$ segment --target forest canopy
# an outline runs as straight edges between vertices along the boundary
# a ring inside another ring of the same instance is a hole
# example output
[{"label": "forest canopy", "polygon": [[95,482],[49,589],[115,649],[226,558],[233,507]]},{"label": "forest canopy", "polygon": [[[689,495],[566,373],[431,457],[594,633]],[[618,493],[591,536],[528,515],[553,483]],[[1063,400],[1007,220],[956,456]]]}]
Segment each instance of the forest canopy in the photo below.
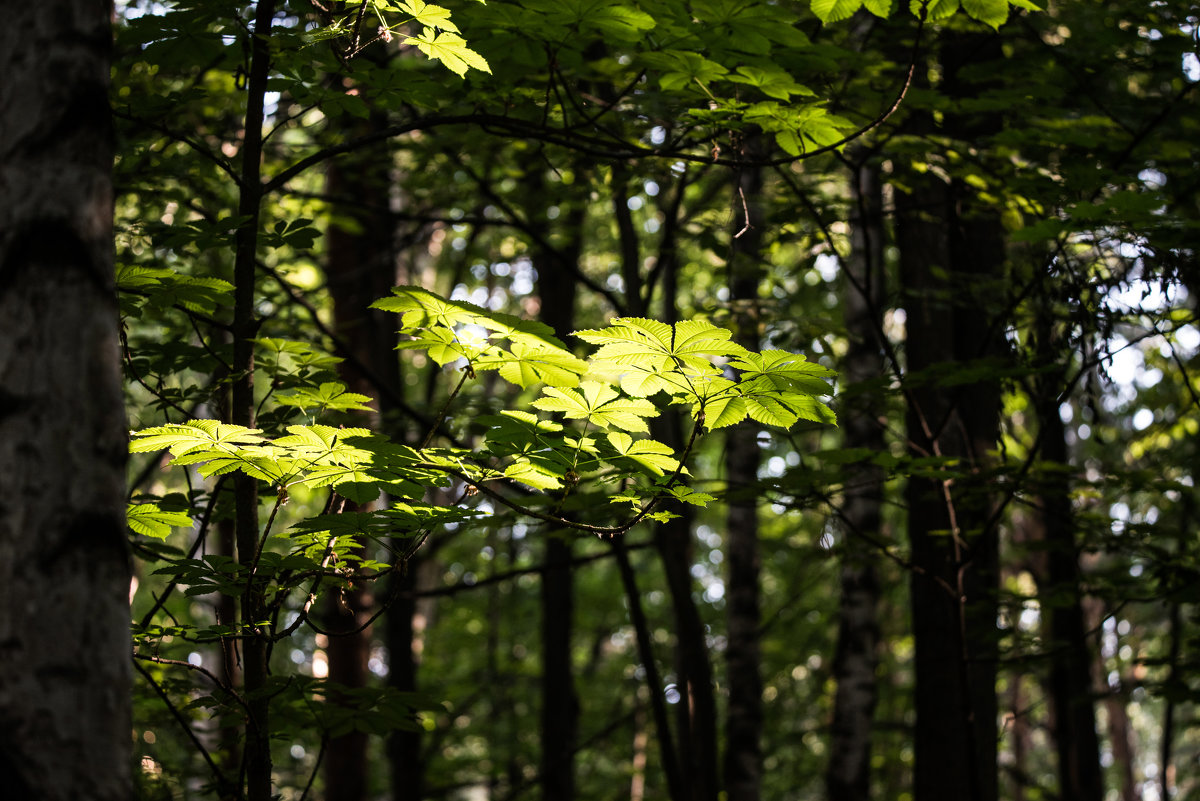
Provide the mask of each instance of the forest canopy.
[{"label": "forest canopy", "polygon": [[1200,462],[1200,273],[1197,266],[1200,12],[1189,2],[1110,0],[691,0],[258,0],[125,1],[113,10],[110,88],[118,354],[128,432],[126,538],[132,558],[132,750],[124,767],[140,798],[594,800],[916,799],[1200,800],[1200,549],[1194,469]]}]

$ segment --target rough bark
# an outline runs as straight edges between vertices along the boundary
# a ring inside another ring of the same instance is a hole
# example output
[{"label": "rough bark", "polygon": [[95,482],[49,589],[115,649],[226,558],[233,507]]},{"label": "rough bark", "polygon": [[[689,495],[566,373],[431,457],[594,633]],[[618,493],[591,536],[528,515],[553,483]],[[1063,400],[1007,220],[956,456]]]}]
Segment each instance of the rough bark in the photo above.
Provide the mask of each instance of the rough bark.
[{"label": "rough bark", "polygon": [[[997,213],[974,202],[969,187],[931,173],[908,175],[910,192],[897,193],[897,238],[907,320],[907,426],[911,455],[954,460],[955,475],[909,478],[906,490],[911,558],[916,567],[911,580],[916,676],[915,797],[927,801],[992,801],[997,797],[995,656],[998,541],[991,519],[992,504],[980,475],[998,438],[999,388],[995,380],[982,379],[969,384],[945,385],[935,376],[955,365],[973,365],[1002,349],[994,306],[1006,249]],[[999,41],[995,37],[952,33],[943,38],[941,57],[945,93],[953,99],[973,90],[960,77],[961,68],[997,56]],[[976,143],[998,128],[999,118],[981,114],[970,127],[957,115],[947,114],[940,134]],[[932,114],[917,114],[918,132],[929,133],[934,129]]]},{"label": "rough bark", "polygon": [[[875,672],[878,661],[879,631],[877,614],[880,592],[870,547],[861,539],[864,534],[879,541],[884,478],[880,466],[864,462],[846,466],[842,514],[845,530],[840,581],[839,632],[833,670],[837,685],[833,713],[831,754],[826,774],[827,797],[833,801],[866,801],[870,796],[870,757],[874,713],[878,692]],[[869,388],[886,374],[881,343],[884,294],[884,234],[881,187],[877,165],[869,162],[853,167],[851,179],[851,254],[844,261],[845,278],[844,315],[848,338],[840,419],[844,448],[885,451],[879,396]]]},{"label": "rough bark", "polygon": [[113,271],[111,170],[114,146],[106,100],[109,80],[111,7],[107,2],[48,0],[8,6],[0,37],[0,357],[0,797],[18,799],[123,801],[132,794],[128,593],[130,573],[123,509],[126,445]]},{"label": "rough bark", "polygon": [[[748,419],[727,430],[725,441],[725,471],[728,484],[725,548],[728,569],[726,582],[727,638],[726,654],[728,695],[724,763],[724,784],[729,801],[756,801],[760,796],[762,765],[761,742],[763,712],[760,667],[760,569],[758,517],[758,471],[761,458],[757,437],[759,427]],[[730,297],[734,312],[732,323],[735,341],[750,350],[760,350],[758,289],[762,274],[761,249],[765,223],[762,194],[763,169],[749,168],[739,172],[733,202],[744,209],[733,237],[728,268]],[[761,133],[749,133],[743,152],[749,161],[760,157],[764,150]]]}]

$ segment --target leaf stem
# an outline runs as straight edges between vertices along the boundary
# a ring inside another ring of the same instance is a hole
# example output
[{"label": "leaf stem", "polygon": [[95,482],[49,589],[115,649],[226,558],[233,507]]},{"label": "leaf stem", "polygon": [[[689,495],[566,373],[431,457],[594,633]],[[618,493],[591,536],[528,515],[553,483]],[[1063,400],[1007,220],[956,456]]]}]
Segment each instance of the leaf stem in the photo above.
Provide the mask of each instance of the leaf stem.
[{"label": "leaf stem", "polygon": [[418,450],[423,450],[429,446],[436,432],[441,420],[443,419],[453,401],[459,393],[467,380],[474,375],[473,370],[470,364],[462,368],[463,376],[448,397],[435,418],[426,436]]}]

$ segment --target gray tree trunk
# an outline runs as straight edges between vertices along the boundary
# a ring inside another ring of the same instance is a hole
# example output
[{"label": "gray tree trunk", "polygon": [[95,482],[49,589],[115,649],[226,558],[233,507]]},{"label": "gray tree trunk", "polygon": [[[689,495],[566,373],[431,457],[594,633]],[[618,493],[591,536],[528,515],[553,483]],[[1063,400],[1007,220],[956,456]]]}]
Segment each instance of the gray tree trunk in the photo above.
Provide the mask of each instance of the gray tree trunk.
[{"label": "gray tree trunk", "polygon": [[132,796],[128,593],[130,574],[123,510],[126,447],[113,276],[111,171],[113,146],[107,103],[111,10],[107,3],[82,0],[48,0],[9,5],[0,34],[0,345],[0,798],[125,800]]}]

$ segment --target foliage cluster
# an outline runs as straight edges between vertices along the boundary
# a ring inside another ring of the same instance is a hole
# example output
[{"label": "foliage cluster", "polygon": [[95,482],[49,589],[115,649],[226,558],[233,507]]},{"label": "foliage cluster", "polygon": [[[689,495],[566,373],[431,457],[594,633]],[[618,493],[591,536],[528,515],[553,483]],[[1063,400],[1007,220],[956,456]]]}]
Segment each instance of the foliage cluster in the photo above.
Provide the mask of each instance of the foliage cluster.
[{"label": "foliage cluster", "polygon": [[[1006,797],[1054,791],[1050,664],[1061,646],[1049,624],[1058,608],[1084,610],[1112,791],[1166,787],[1165,768],[1197,752],[1195,661],[1195,452],[1197,417],[1193,151],[1196,17],[1178,5],[984,0],[771,2],[755,0],[496,0],[440,6],[419,1],[233,3],[184,0],[121,6],[112,104],[119,123],[118,274],[133,453],[129,521],[138,568],[134,637],[142,684],[136,702],[147,796],[336,797],[338,778],[320,769],[342,740],[369,734],[369,794],[382,795],[389,753],[399,799],[479,791],[514,798],[549,779],[537,714],[578,704],[578,797],[599,797],[621,782],[649,797],[681,798],[704,774],[670,759],[703,753],[704,726],[731,715],[737,578],[730,511],[749,502],[757,521],[755,639],[762,685],[761,797],[813,797],[841,745],[834,731],[848,571],[869,563],[877,590],[870,626],[879,631],[874,783],[893,798],[911,783],[914,647],[907,583],[920,571],[905,488],[933,481],[952,510],[986,506],[1001,555],[987,648],[996,647]],[[918,427],[900,422],[934,389],[957,402],[984,385],[1002,400],[999,431],[979,459],[920,448]],[[995,273],[924,258],[932,278],[914,285],[903,215],[944,222],[952,205],[956,230],[1000,229]],[[581,699],[547,690],[549,591],[556,544],[564,544],[572,583],[567,663]],[[1067,500],[1073,573],[1051,580],[1044,513],[1056,496]],[[959,343],[957,358],[914,370],[914,336],[926,330]],[[848,521],[866,485],[882,496],[874,529]],[[944,327],[964,307],[989,333],[965,344]],[[886,222],[870,229],[864,170],[882,182]],[[339,671],[338,645],[358,641],[367,670],[354,681]],[[737,474],[727,458],[740,442],[756,442],[753,466]],[[874,235],[881,263],[854,271]],[[940,540],[973,542],[979,531],[949,529]],[[872,331],[853,327],[864,296]],[[928,181],[959,194],[930,201]],[[878,440],[850,441],[865,424]],[[1198,790],[1176,778],[1176,798]]]}]

